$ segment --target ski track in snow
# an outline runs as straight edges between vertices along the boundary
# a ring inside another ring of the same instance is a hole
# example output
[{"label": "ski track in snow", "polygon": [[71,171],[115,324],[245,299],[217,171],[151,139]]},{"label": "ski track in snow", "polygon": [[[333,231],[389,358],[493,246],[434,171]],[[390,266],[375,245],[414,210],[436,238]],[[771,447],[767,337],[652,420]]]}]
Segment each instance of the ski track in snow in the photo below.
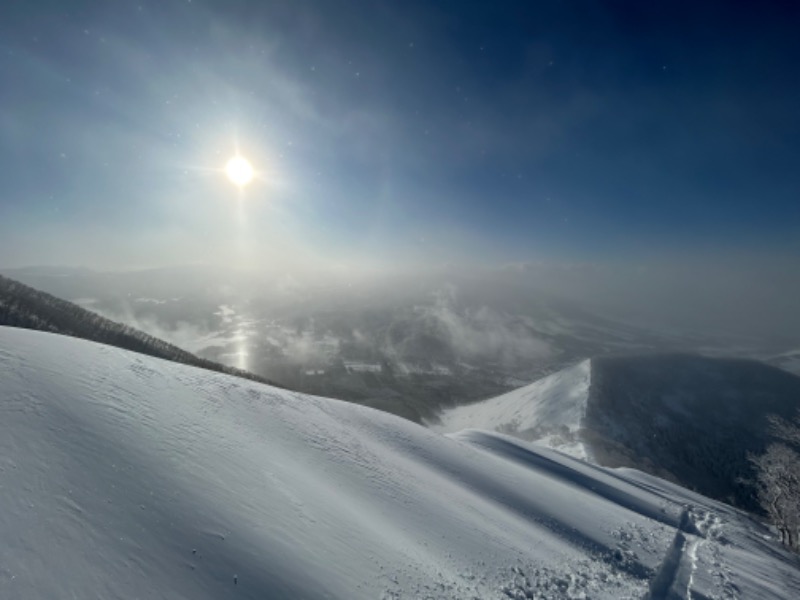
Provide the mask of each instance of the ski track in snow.
[{"label": "ski track in snow", "polygon": [[0,327],[0,576],[0,598],[313,598],[405,598],[532,599],[677,597],[782,599],[800,588],[797,561],[765,537],[767,531],[733,509],[653,477],[629,469],[608,470],[499,434],[471,430],[446,437],[388,414],[334,400],[312,397],[62,336]]},{"label": "ski track in snow", "polygon": [[687,541],[688,549],[687,553],[690,561],[690,571],[686,591],[686,597],[691,600],[693,596],[692,591],[694,584],[694,578],[697,567],[697,547],[700,541],[696,539]]}]

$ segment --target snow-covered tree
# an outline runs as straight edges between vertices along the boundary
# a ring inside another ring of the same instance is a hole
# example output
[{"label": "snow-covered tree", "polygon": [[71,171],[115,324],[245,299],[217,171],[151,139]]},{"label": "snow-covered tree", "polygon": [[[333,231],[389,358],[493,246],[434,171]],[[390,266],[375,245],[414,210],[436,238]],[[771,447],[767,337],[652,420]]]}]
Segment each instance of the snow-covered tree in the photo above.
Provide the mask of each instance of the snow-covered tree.
[{"label": "snow-covered tree", "polygon": [[763,455],[751,458],[757,470],[758,497],[761,505],[780,534],[782,542],[794,551],[800,551],[800,454],[798,450],[800,446],[800,413],[792,423],[778,417],[773,417],[772,426],[774,434],[781,441],[771,444]]}]

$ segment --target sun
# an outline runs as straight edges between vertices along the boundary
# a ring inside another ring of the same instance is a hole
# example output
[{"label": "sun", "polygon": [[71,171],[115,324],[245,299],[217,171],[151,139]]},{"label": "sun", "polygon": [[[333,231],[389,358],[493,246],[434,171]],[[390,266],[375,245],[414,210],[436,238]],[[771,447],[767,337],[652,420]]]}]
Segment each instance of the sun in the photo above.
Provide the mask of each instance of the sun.
[{"label": "sun", "polygon": [[254,171],[250,162],[245,158],[237,154],[227,162],[225,168],[225,172],[230,181],[239,187],[244,187],[252,181],[254,176]]}]

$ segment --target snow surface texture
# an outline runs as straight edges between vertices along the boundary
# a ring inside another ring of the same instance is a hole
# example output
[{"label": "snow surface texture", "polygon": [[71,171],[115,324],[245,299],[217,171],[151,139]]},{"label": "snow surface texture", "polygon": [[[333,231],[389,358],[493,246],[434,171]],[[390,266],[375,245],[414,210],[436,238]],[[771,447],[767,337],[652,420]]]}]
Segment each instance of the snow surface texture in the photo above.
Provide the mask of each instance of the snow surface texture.
[{"label": "snow surface texture", "polygon": [[798,564],[744,514],[637,471],[607,470],[497,434],[469,431],[446,437],[391,415],[336,401],[308,396],[49,333],[0,328],[0,598],[189,598],[386,598],[791,598],[800,590]]}]

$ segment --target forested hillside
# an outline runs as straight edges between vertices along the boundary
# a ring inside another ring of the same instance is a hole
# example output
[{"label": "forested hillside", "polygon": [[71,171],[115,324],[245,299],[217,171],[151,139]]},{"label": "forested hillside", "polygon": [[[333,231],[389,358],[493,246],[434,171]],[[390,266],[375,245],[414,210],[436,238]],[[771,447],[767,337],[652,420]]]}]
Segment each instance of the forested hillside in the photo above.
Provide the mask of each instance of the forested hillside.
[{"label": "forested hillside", "polygon": [[200,358],[189,352],[129,326],[108,319],[79,306],[0,275],[0,325],[51,332],[102,343],[151,356],[274,385],[272,381],[245,371]]}]

